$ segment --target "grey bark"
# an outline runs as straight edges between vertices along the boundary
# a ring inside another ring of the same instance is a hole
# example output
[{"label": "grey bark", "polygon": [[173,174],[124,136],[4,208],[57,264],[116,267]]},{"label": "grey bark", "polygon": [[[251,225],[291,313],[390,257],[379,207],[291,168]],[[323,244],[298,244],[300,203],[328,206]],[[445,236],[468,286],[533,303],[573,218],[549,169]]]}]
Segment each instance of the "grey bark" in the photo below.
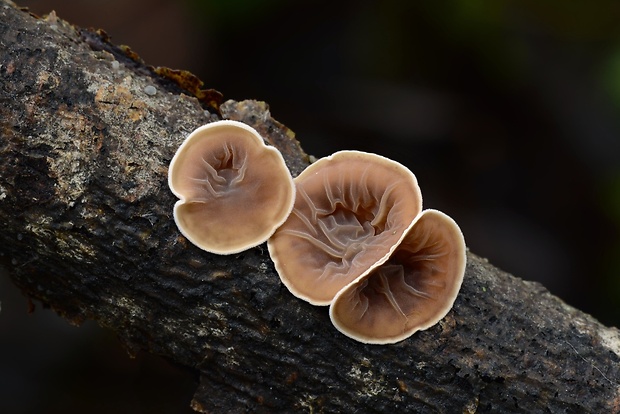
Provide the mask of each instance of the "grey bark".
[{"label": "grey bark", "polygon": [[190,74],[146,67],[131,51],[113,46],[104,34],[76,28],[53,16],[38,18],[0,0],[0,254],[9,261],[12,281],[28,296],[45,304],[75,324],[91,319],[115,331],[129,351],[147,350],[200,372],[200,383],[191,405],[201,412],[580,412],[620,412],[620,334],[549,294],[542,286],[510,276],[470,252],[463,287],[452,311],[437,325],[393,346],[364,345],[344,337],[331,326],[326,308],[312,306],[293,297],[280,283],[264,245],[230,257],[208,254],[191,245],[178,232],[170,214],[175,201],[166,184],[167,165],[184,137],[198,125],[221,118],[240,120],[257,128],[270,144],[280,148],[294,176],[309,163],[292,132],[271,117],[267,105],[253,101],[221,103],[218,92],[202,89]]}]

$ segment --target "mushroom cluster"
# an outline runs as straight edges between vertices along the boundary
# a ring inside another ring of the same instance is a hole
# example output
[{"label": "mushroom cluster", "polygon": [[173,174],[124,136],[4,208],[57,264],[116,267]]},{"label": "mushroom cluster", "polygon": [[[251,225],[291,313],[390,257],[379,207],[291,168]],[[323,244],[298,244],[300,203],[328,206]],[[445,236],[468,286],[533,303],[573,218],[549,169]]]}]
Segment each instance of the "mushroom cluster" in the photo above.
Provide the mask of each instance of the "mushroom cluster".
[{"label": "mushroom cluster", "polygon": [[[292,294],[314,305],[329,305],[331,321],[340,332],[360,342],[379,344],[395,343],[435,324],[445,316],[453,305],[463,280],[466,259],[464,238],[457,224],[448,216],[436,210],[422,210],[422,196],[415,175],[401,164],[378,155],[356,151],[341,151],[315,162],[293,180],[277,149],[265,145],[259,134],[247,125],[232,121],[218,121],[197,129],[183,143],[172,160],[169,175],[169,187],[180,199],[174,207],[174,218],[181,232],[193,243],[209,252],[229,254],[253,247],[267,240],[269,252],[281,281]],[[241,224],[254,223],[251,229],[241,229]]]},{"label": "mushroom cluster", "polygon": [[465,268],[465,243],[460,229],[450,217],[436,210],[422,210],[422,197],[416,178],[406,167],[378,155],[354,151],[341,151],[315,162],[294,179],[297,195],[291,215],[268,241],[269,251],[281,280],[294,295],[316,305],[330,305],[330,317],[335,327],[346,335],[361,342],[383,344],[396,342],[435,324],[445,316],[453,305],[461,285]]}]

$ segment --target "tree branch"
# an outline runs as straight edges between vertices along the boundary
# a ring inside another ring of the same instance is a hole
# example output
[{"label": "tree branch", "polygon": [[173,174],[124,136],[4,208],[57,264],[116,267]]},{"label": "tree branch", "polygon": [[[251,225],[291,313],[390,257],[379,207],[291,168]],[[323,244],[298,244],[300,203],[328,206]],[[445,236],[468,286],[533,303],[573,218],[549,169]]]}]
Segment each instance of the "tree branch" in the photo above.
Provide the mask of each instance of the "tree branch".
[{"label": "tree branch", "polygon": [[202,412],[272,412],[276,411],[345,412],[620,412],[620,334],[558,300],[538,284],[522,281],[499,270],[470,253],[463,287],[452,311],[437,325],[398,344],[386,346],[366,345],[345,338],[330,325],[327,308],[312,306],[293,297],[281,284],[264,246],[231,256],[210,255],[189,244],[179,233],[170,215],[175,199],[167,187],[167,166],[180,142],[197,126],[222,117],[249,123],[282,152],[294,176],[309,164],[292,132],[272,118],[266,104],[252,101],[221,103],[221,94],[202,88],[196,78],[186,73],[146,67],[130,50],[113,46],[104,34],[75,28],[52,15],[43,20],[20,10],[5,0],[0,0],[0,158],[0,252],[11,259],[11,278],[28,296],[46,304],[75,325],[91,318],[114,330],[131,353],[143,349],[200,371],[200,384],[191,406]]}]

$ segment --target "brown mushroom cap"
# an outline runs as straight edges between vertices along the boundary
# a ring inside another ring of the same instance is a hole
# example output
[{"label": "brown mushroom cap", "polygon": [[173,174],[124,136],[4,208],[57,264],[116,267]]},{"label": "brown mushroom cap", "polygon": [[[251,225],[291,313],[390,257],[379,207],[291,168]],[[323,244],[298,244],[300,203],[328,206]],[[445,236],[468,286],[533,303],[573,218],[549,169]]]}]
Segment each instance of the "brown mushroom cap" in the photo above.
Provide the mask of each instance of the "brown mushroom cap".
[{"label": "brown mushroom cap", "polygon": [[190,134],[177,151],[171,162],[169,170],[169,188],[180,200],[174,205],[174,219],[181,233],[194,244],[204,250],[220,254],[233,254],[265,242],[286,219],[292,208],[295,196],[295,190],[292,178],[279,151],[275,148],[266,145],[260,135],[252,128],[240,122],[226,120],[211,123],[198,128]]},{"label": "brown mushroom cap", "polygon": [[443,318],[451,308],[456,298],[463,279],[466,261],[464,238],[457,224],[448,216],[436,210],[424,210],[409,231],[402,242],[387,261],[352,283],[337,294],[330,307],[330,317],[336,328],[346,335],[361,342],[379,344],[394,343],[406,338],[419,330],[427,329]]},{"label": "brown mushroom cap", "polygon": [[338,291],[374,266],[386,260],[403,237],[422,207],[422,197],[415,176],[401,164],[378,155],[356,151],[341,151],[315,162],[294,179],[297,195],[292,213],[287,220],[268,241],[269,252],[282,281],[294,295],[315,305],[328,305]]}]

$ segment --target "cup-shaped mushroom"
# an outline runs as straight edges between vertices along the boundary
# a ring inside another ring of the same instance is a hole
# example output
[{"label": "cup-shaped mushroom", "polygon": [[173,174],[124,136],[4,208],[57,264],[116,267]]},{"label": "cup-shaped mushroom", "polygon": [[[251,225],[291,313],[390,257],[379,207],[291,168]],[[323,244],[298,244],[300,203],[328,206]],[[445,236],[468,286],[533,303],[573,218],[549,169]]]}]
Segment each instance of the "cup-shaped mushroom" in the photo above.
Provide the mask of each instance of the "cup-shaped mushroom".
[{"label": "cup-shaped mushroom", "polygon": [[387,259],[403,237],[422,207],[422,197],[415,175],[401,164],[378,155],[356,151],[341,151],[315,162],[294,179],[297,190],[297,194],[293,211],[287,220],[268,241],[269,252],[282,282],[294,295],[315,305],[328,305],[338,291],[375,265]]},{"label": "cup-shaped mushroom", "polygon": [[292,208],[295,196],[294,183],[281,154],[276,148],[266,145],[260,135],[252,128],[240,122],[226,120],[209,123],[193,131],[180,146],[170,164],[168,177],[170,190],[180,199],[174,206],[174,219],[181,233],[194,244],[204,250],[219,254],[233,254],[264,243],[286,219]]},{"label": "cup-shaped mushroom", "polygon": [[402,242],[387,261],[352,283],[337,294],[330,307],[330,317],[336,328],[346,335],[361,342],[380,344],[394,343],[404,339],[419,330],[427,329],[443,318],[452,307],[461,286],[465,269],[466,259],[464,238],[457,224],[448,216],[436,210],[424,210],[411,228]]}]

